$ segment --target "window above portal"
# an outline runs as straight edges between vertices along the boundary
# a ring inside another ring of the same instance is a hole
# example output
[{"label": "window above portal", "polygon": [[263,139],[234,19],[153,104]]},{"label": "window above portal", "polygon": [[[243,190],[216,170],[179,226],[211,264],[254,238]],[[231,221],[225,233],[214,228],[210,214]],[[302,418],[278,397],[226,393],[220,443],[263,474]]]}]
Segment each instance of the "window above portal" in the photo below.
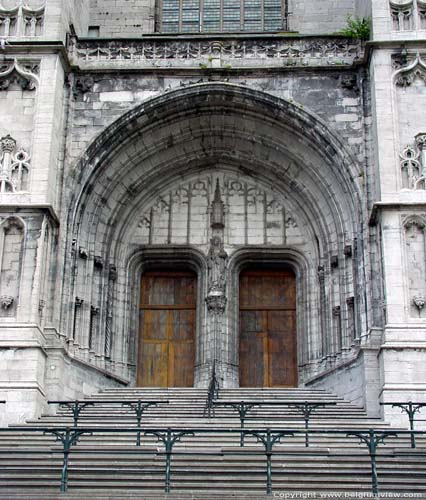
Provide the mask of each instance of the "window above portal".
[{"label": "window above portal", "polygon": [[163,33],[173,33],[180,32],[184,33],[213,32],[263,32],[280,31],[286,29],[286,22],[281,0],[161,0],[160,8],[159,31]]}]

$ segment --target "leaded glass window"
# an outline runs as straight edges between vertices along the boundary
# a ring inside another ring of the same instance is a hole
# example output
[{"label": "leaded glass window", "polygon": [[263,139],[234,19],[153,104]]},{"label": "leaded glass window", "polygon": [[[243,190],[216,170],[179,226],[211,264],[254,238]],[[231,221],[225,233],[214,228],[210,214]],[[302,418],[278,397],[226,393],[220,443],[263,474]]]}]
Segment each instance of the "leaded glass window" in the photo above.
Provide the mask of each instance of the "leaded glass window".
[{"label": "leaded glass window", "polygon": [[279,31],[285,29],[282,4],[283,0],[159,0],[163,2],[161,8],[160,31],[164,33],[183,32],[193,33],[198,32],[228,32],[251,31]]}]

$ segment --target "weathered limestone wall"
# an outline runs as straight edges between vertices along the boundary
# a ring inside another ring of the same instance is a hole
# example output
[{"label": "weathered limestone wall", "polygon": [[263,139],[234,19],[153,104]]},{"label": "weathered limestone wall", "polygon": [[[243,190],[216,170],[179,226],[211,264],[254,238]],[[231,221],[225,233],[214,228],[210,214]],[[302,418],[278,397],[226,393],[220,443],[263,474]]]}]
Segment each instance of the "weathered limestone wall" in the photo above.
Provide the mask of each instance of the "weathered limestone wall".
[{"label": "weathered limestone wall", "polygon": [[346,26],[346,20],[348,15],[354,16],[356,9],[356,2],[353,0],[328,1],[312,2],[308,0],[289,0],[289,9],[290,13],[289,26],[291,31],[297,31],[302,34],[332,34],[339,31]]},{"label": "weathered limestone wall", "polygon": [[[365,157],[364,144],[364,121],[369,118],[364,116],[362,82],[364,76],[354,71],[318,72],[314,75],[302,72],[277,74],[272,78],[248,73],[244,75],[225,75],[228,82],[246,86],[256,90],[260,90],[296,103],[319,116],[334,130],[343,136],[356,157],[362,163]],[[88,84],[84,87],[86,92],[78,92],[70,120],[72,127],[72,141],[71,154],[74,161],[78,158],[93,138],[121,115],[147,99],[157,96],[166,91],[199,82],[207,82],[209,77],[202,74],[196,77],[178,76],[165,76],[131,74],[119,76],[111,75],[88,75]]]},{"label": "weathered limestone wall", "polygon": [[155,0],[140,0],[131,2],[126,0],[90,0],[90,26],[99,26],[99,36],[116,38],[123,37],[138,37],[142,34],[151,33],[155,32]]}]

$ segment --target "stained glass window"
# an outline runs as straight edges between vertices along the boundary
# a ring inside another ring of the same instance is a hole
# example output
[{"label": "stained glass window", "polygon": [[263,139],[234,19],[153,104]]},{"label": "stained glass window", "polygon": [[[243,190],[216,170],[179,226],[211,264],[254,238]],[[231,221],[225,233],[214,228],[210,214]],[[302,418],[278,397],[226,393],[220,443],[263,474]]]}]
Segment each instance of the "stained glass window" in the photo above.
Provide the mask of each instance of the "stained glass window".
[{"label": "stained glass window", "polygon": [[204,32],[220,32],[281,31],[284,27],[282,10],[282,0],[162,0],[161,8],[160,31],[164,33],[181,32],[185,33]]}]

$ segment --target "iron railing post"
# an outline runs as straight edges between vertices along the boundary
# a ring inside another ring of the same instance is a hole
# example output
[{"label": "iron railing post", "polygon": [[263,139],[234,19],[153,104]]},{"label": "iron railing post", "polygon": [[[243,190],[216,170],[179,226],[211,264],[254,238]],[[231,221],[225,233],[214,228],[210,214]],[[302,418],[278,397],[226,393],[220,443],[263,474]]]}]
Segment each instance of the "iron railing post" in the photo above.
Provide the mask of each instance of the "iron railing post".
[{"label": "iron railing post", "polygon": [[137,424],[137,429],[136,446],[141,446],[141,422],[143,414],[147,408],[153,406],[157,406],[157,402],[149,402],[145,403],[141,400],[137,400],[136,402],[126,402],[122,403],[122,406],[128,406],[135,411],[136,418]]},{"label": "iron railing post", "polygon": [[381,431],[375,431],[374,429],[370,429],[367,431],[356,431],[347,433],[347,437],[355,436],[359,438],[360,442],[364,442],[368,447],[371,466],[371,470],[372,486],[373,494],[376,498],[379,494],[378,480],[377,469],[377,449],[379,444],[384,442],[385,439],[389,437],[398,437],[397,433],[393,432]]},{"label": "iron railing post", "polygon": [[220,386],[217,376],[216,371],[216,360],[214,360],[213,364],[211,377],[208,389],[208,392],[205,406],[203,414],[205,416],[207,415],[208,419],[215,415],[215,411],[214,402],[218,398],[219,394]]},{"label": "iron railing post", "polygon": [[305,401],[302,403],[297,403],[290,405],[297,409],[304,417],[305,429],[305,447],[309,447],[309,426],[310,418],[312,414],[316,409],[320,407],[324,407],[325,405],[331,403],[316,403]]},{"label": "iron railing post", "polygon": [[162,442],[165,448],[166,461],[165,470],[165,493],[170,493],[171,487],[171,459],[173,450],[173,446],[180,441],[183,436],[193,436],[195,432],[186,430],[173,432],[172,428],[168,428],[164,431],[145,431],[143,435],[153,435],[157,437],[158,441]]},{"label": "iron railing post", "polygon": [[416,413],[420,413],[421,409],[426,406],[426,403],[423,402],[417,403],[410,401],[406,402],[393,402],[385,403],[381,402],[380,405],[390,405],[394,408],[400,408],[402,412],[404,412],[408,415],[410,432],[411,446],[412,448],[416,448],[415,427],[415,417]]},{"label": "iron railing post", "polygon": [[272,494],[272,460],[273,446],[277,443],[281,442],[281,438],[286,437],[294,437],[294,432],[286,430],[273,432],[269,427],[265,431],[257,430],[247,430],[241,431],[248,435],[252,435],[257,438],[257,441],[262,443],[265,449],[266,463],[266,492],[268,495]]},{"label": "iron railing post", "polygon": [[61,442],[63,447],[63,462],[61,472],[61,479],[60,492],[66,492],[68,488],[69,464],[69,455],[71,451],[72,446],[77,444],[80,437],[84,434],[88,435],[92,435],[92,431],[86,431],[68,427],[63,430],[45,430],[44,433],[45,435],[50,434],[56,436],[56,440]]}]

